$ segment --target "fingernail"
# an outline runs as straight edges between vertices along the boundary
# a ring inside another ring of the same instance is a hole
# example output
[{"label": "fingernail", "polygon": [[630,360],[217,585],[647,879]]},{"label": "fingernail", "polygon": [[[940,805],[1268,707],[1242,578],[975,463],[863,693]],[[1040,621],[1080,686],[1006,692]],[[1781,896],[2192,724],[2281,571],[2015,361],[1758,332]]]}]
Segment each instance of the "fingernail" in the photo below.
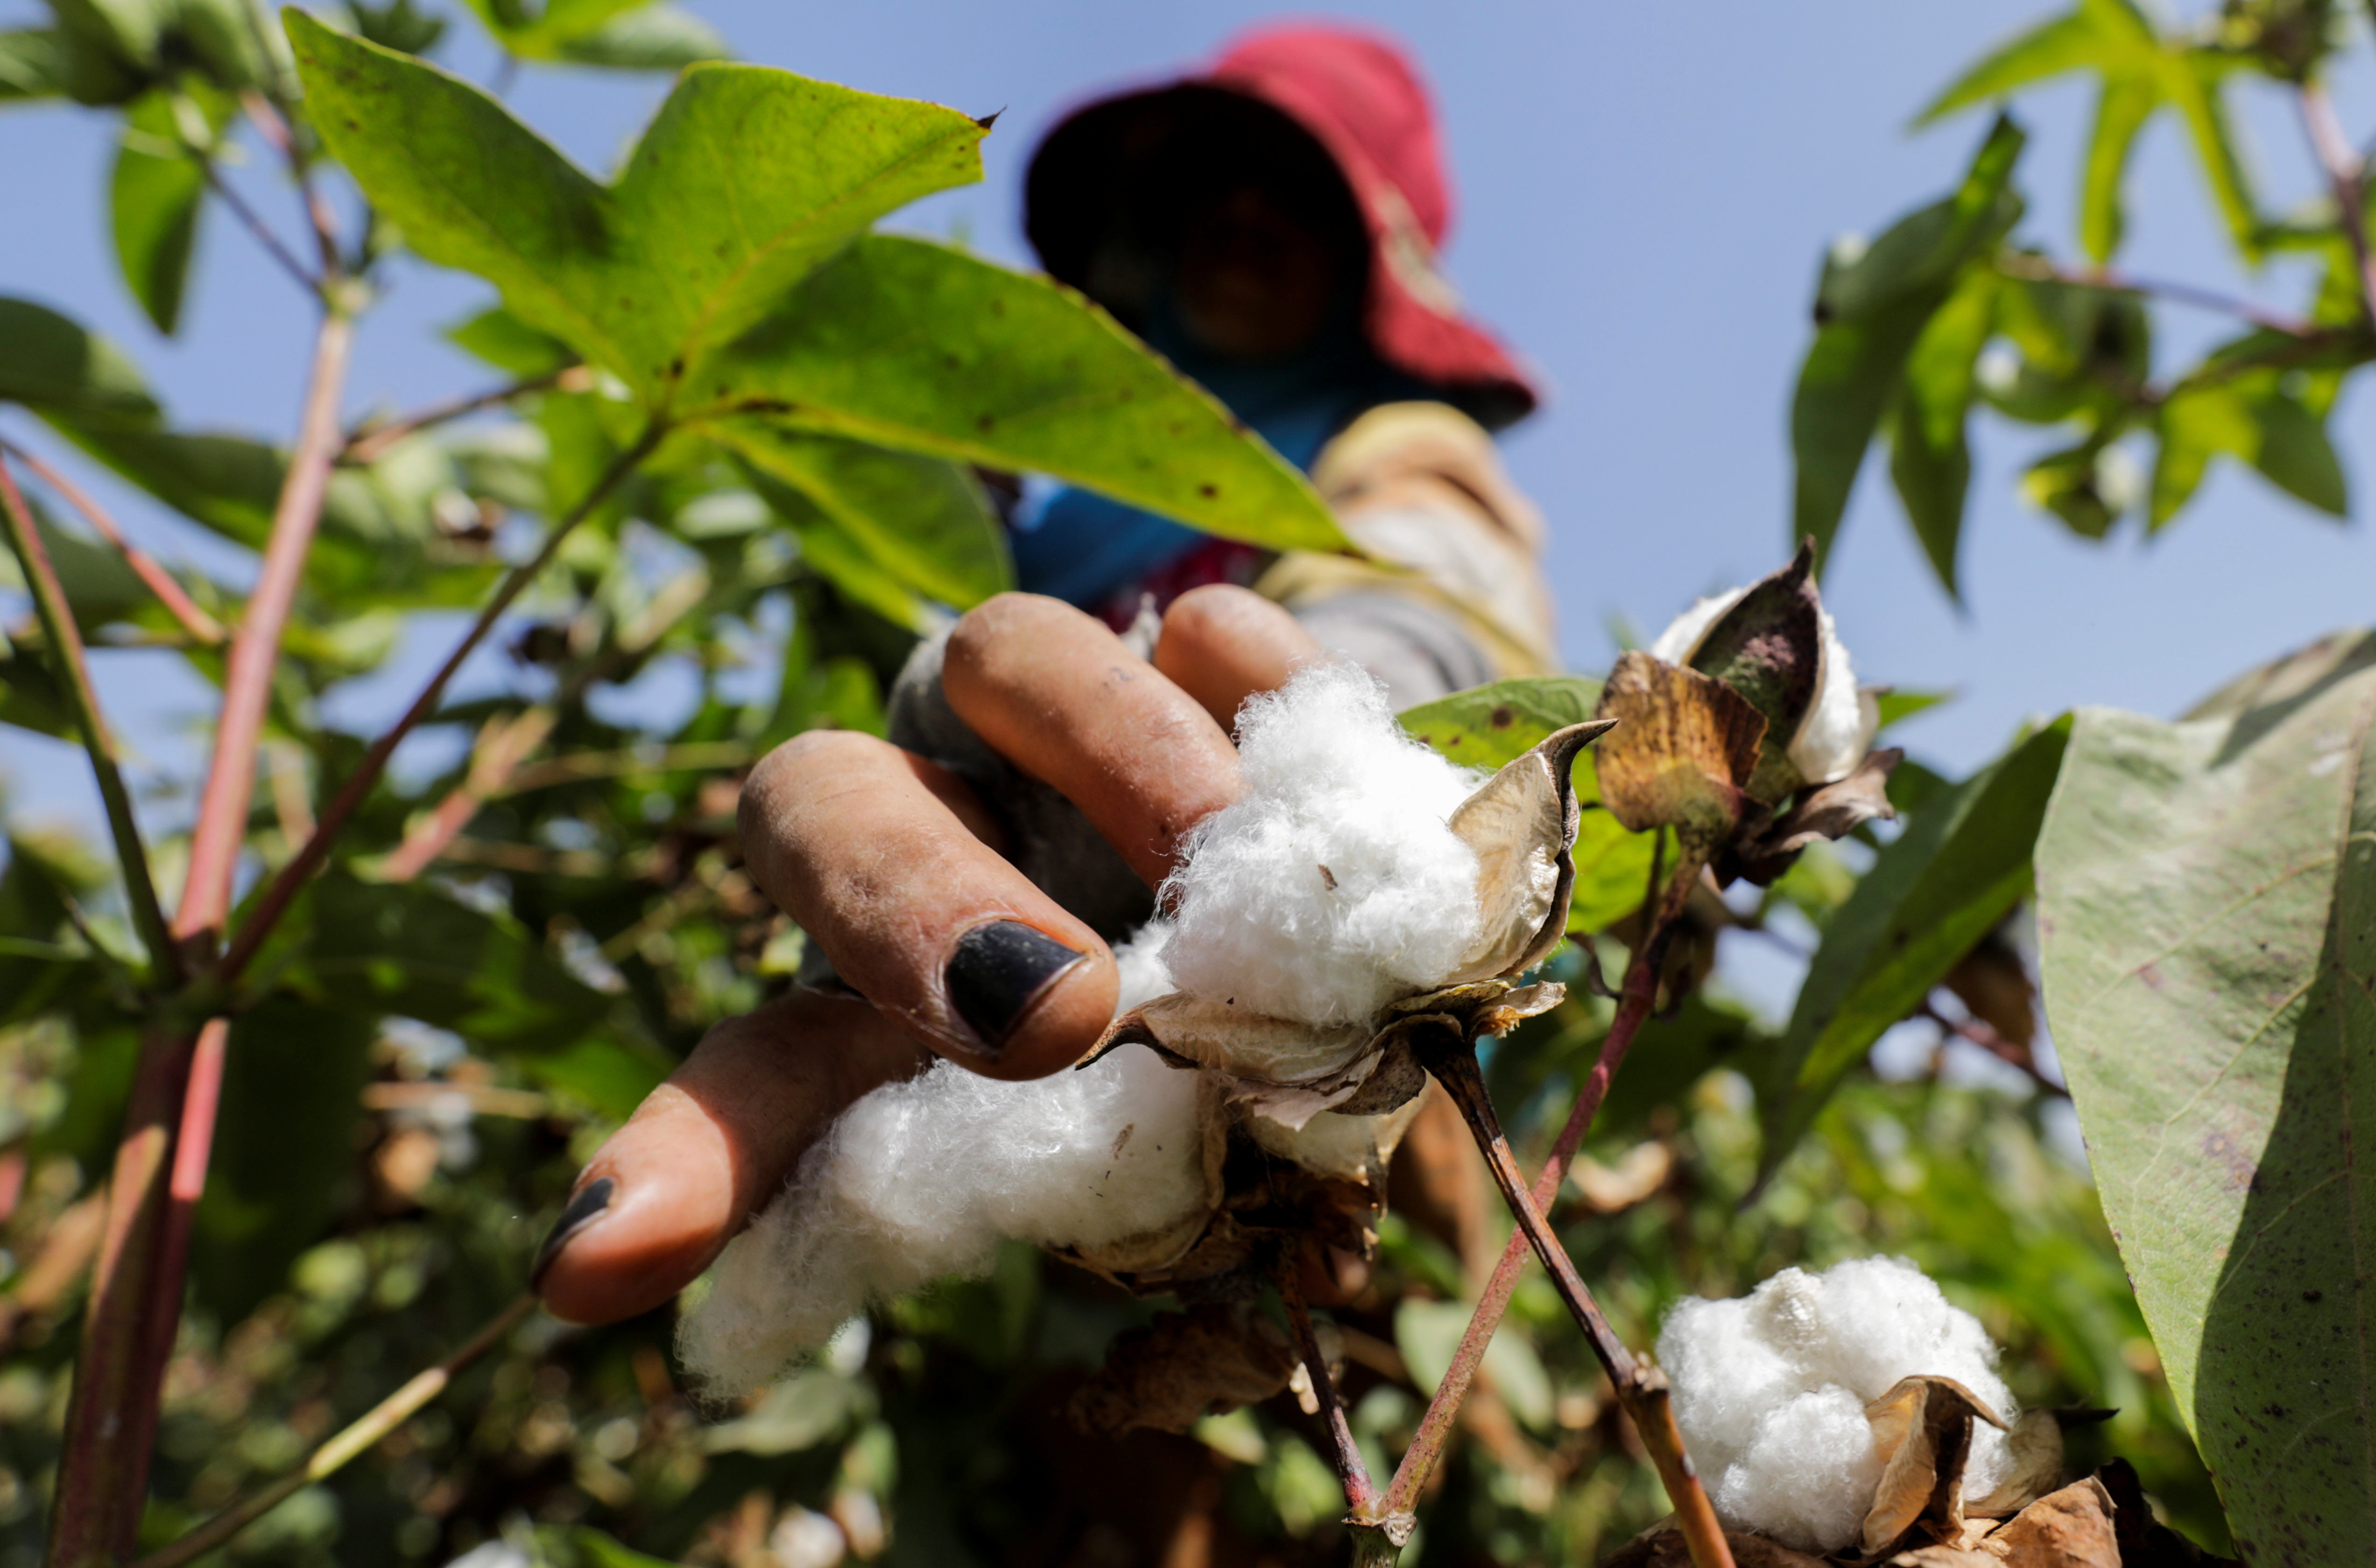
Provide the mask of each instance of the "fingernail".
[{"label": "fingernail", "polygon": [[1033,999],[1062,972],[1082,960],[1084,955],[1028,925],[1002,920],[976,927],[960,937],[944,971],[944,986],[953,1006],[984,1042],[987,1055],[996,1055],[1016,1021]]},{"label": "fingernail", "polygon": [[567,1241],[607,1210],[616,1187],[612,1179],[605,1175],[587,1184],[573,1194],[541,1247],[532,1266],[528,1285],[532,1292],[539,1289],[542,1278]]}]

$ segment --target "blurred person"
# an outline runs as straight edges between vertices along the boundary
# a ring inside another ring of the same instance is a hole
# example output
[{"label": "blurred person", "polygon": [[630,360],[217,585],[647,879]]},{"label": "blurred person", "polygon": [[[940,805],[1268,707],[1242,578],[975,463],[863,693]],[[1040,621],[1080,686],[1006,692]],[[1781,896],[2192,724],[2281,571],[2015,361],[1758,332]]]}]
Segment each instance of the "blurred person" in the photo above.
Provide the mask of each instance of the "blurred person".
[{"label": "blurred person", "polygon": [[[1433,113],[1415,71],[1393,44],[1365,32],[1301,25],[1256,30],[1191,78],[1090,103],[1058,124],[1027,175],[1027,232],[1050,272],[1103,304],[1308,474],[1362,554],[1268,553],[1079,490],[1059,489],[1016,508],[1011,535],[1020,591],[992,600],[919,647],[890,694],[888,742],[838,731],[799,735],[762,760],[742,790],[740,831],[750,873],[810,938],[801,981],[786,997],[718,1027],[588,1163],[535,1264],[535,1284],[554,1313],[579,1322],[612,1322],[666,1302],[785,1184],[802,1155],[849,1101],[941,1056],[995,1077],[1035,1078],[1076,1061],[1111,1021],[1117,978],[1108,944],[1143,921],[1187,830],[1238,792],[1230,728],[1240,704],[1316,657],[1350,658],[1384,682],[1396,707],[1553,665],[1551,617],[1538,566],[1543,523],[1501,467],[1491,433],[1531,412],[1538,395],[1515,358],[1463,312],[1434,264],[1451,213]],[[1326,1300],[1359,1290],[1366,1265],[1341,1254],[1307,1260],[1312,1289]]]}]

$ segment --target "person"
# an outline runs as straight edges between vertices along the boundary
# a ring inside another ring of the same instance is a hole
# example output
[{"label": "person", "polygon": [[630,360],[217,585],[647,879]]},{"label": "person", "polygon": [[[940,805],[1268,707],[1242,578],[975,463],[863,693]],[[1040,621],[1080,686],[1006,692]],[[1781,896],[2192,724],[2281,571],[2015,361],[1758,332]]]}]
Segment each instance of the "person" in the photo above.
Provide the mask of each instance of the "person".
[{"label": "person", "polygon": [[[1145,919],[1186,833],[1238,790],[1230,728],[1241,704],[1318,656],[1353,659],[1384,682],[1397,707],[1553,665],[1551,616],[1538,564],[1544,524],[1499,464],[1491,433],[1530,412],[1538,394],[1516,359],[1463,312],[1434,262],[1451,218],[1434,116],[1415,71],[1391,42],[1341,28],[1293,25],[1252,32],[1194,77],[1093,102],[1060,123],[1037,151],[1027,177],[1027,232],[1049,271],[1105,306],[1308,473],[1360,553],[1263,552],[1081,491],[1060,490],[1018,511],[1011,536],[1020,591],[992,599],[920,647],[891,692],[888,741],[844,731],[803,733],[763,758],[742,789],[739,829],[749,874],[808,935],[812,960],[789,995],[719,1026],[589,1161],[535,1262],[532,1281],[553,1313],[581,1323],[615,1321],[662,1304],[700,1274],[852,1099],[940,1056],[998,1078],[1036,1078],[1075,1062],[1111,1022],[1118,982],[1108,944]],[[1338,1297],[1358,1287],[1361,1265],[1342,1255],[1310,1261],[1316,1291]]]}]

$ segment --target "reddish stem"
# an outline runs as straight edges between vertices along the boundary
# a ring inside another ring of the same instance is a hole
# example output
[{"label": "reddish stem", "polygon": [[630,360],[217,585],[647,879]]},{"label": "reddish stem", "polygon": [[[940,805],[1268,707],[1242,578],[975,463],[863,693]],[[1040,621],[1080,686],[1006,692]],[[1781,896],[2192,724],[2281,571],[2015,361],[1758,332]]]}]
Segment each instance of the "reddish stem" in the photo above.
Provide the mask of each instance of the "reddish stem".
[{"label": "reddish stem", "polygon": [[2299,98],[2307,133],[2336,202],[2339,221],[2361,281],[2362,313],[2376,324],[2376,258],[2370,255],[2362,184],[2366,166],[2345,133],[2323,85],[2311,79],[2299,85]]},{"label": "reddish stem", "polygon": [[1544,1265],[1559,1295],[1581,1327],[1659,1474],[1673,1508],[1676,1529],[1685,1541],[1693,1568],[1735,1568],[1729,1547],[1673,1420],[1666,1378],[1657,1368],[1641,1366],[1608,1324],[1592,1294],[1526,1185],[1499,1123],[1469,1040],[1455,1038],[1428,1065],[1462,1110],[1509,1206],[1518,1229]]},{"label": "reddish stem", "polygon": [[[218,1021],[191,1035],[160,1028],[144,1038],[110,1192],[108,1235],[77,1359],[52,1524],[50,1560],[54,1568],[122,1561],[136,1544],[165,1363],[178,1324],[192,1216],[203,1182],[220,1083],[222,1027]],[[352,322],[332,311],[321,320],[299,432],[279,495],[259,578],[229,657],[223,706],[182,898],[166,951],[210,948],[227,915],[238,855],[244,841],[263,723],[281,637],[314,535],[339,435],[336,415],[352,340]]]},{"label": "reddish stem", "polygon": [[179,1282],[169,1302],[161,1294],[155,1273],[172,1130],[183,1095],[191,1041],[153,1032],[143,1039],[108,1189],[107,1208],[68,1407],[50,1520],[48,1568],[100,1568],[126,1560],[136,1547],[158,1401],[148,1379],[157,1317],[178,1321]]},{"label": "reddish stem", "polygon": [[251,962],[307,880],[325,861],[330,846],[377,782],[398,743],[435,709],[448,683],[511,604],[549,564],[564,540],[659,444],[662,432],[656,426],[613,460],[582,500],[553,528],[536,558],[508,574],[461,641],[394,725],[379,738],[324,810],[313,835],[278,873],[255,903],[216,970],[219,982],[230,986]]},{"label": "reddish stem", "polygon": [[[1618,1006],[1596,1062],[1531,1190],[1536,1206],[1548,1213],[1583,1139],[1640,1028],[1655,1007],[1658,971],[1678,916],[1700,866],[1688,857],[1673,880],[1668,885],[1646,941],[1633,955],[1621,986]],[[1389,1515],[1410,1512],[1444,1449],[1453,1425],[1489,1342],[1507,1307],[1530,1247],[1523,1229],[1515,1230],[1484,1289],[1445,1374],[1426,1408],[1418,1431],[1389,1484],[1383,1506]]]},{"label": "reddish stem", "polygon": [[1359,1518],[1372,1515],[1377,1502],[1377,1492],[1350,1430],[1348,1418],[1319,1345],[1301,1285],[1300,1255],[1290,1251],[1278,1269],[1278,1287],[1296,1346],[1330,1439],[1351,1512]]},{"label": "reddish stem", "polygon": [[181,586],[154,558],[128,540],[111,517],[84,491],[37,455],[10,442],[0,441],[0,450],[18,459],[68,503],[119,554],[192,637],[208,646],[220,644],[228,635],[222,624],[191,600]]},{"label": "reddish stem", "polygon": [[397,444],[416,432],[556,386],[571,391],[585,391],[594,384],[591,373],[584,366],[571,366],[491,390],[443,401],[395,420],[357,430],[349,437],[341,459],[350,464],[367,465],[377,460]]},{"label": "reddish stem", "polygon": [[352,341],[352,324],[335,311],[321,319],[298,437],[279,495],[258,579],[229,655],[221,715],[192,842],[184,894],[175,920],[175,935],[205,950],[213,948],[228,914],[237,861],[246,836],[263,728],[284,630],[315,535],[336,452],[341,444],[337,415]]}]

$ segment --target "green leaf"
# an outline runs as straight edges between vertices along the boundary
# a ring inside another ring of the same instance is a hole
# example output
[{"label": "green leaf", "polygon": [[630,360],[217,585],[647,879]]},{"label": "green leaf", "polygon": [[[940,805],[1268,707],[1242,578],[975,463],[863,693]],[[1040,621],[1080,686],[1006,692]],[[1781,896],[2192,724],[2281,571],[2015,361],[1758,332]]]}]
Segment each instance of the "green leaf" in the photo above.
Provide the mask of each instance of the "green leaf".
[{"label": "green leaf", "polygon": [[1978,355],[1991,334],[2002,278],[1992,267],[1975,264],[1932,315],[1907,356],[1901,397],[1893,434],[1892,475],[1912,526],[1938,577],[1951,597],[1960,599],[1957,578],[1957,548],[1971,469],[1966,431]]},{"label": "green leaf", "polygon": [[762,67],[711,65],[692,68],[680,80],[612,186],[590,180],[480,89],[427,64],[337,32],[297,10],[284,13],[315,119],[331,150],[421,255],[493,281],[515,314],[620,374],[652,410],[669,406],[683,378],[878,217],[927,193],[979,180],[980,124],[940,106],[874,96]]},{"label": "green leaf", "polygon": [[2085,6],[2069,14],[2048,20],[1989,53],[1951,84],[1917,116],[1916,125],[1930,124],[1963,109],[2002,98],[2015,89],[2052,77],[2099,65],[2107,51],[2107,42]]},{"label": "green leaf", "polygon": [[2230,714],[2175,725],[2107,709],[2081,713],[2038,848],[2044,1001],[2104,1204],[2178,1406],[2218,1482],[2240,1557],[2256,1562],[2354,1561],[2376,1529],[2376,1434],[2370,1431],[2370,1269],[2376,1176],[2359,1152],[2376,1134],[2376,636],[2338,637],[2264,676]]},{"label": "green leaf", "polygon": [[2157,531],[2173,518],[2198,489],[2214,457],[2225,455],[2248,463],[2280,488],[2314,507],[2338,517],[2347,514],[2347,492],[2340,463],[2320,417],[2280,387],[2273,372],[2180,388],[2166,400],[2159,411],[2160,446],[2153,480],[2150,527]]},{"label": "green leaf", "polygon": [[593,1034],[614,1005],[611,998],[583,983],[509,914],[482,912],[420,884],[368,884],[343,871],[332,870],[312,888],[288,980],[322,1005],[373,1016],[398,1015],[453,1030],[489,1057],[557,1055]]},{"label": "green leaf", "polygon": [[170,337],[176,329],[208,184],[201,155],[184,148],[172,92],[158,90],[145,96],[128,109],[111,182],[111,212],[115,248],[125,283],[157,328]]},{"label": "green leaf", "polygon": [[1919,813],[1902,834],[1881,850],[1849,898],[1832,918],[1808,971],[1782,1041],[1770,1062],[1759,1102],[1765,1135],[1760,1179],[1778,1167],[1843,1078],[1884,1033],[1921,1004],[1966,952],[2019,904],[2031,889],[2031,853],[2071,731],[2067,717],[2026,736],[2000,759]]},{"label": "green leaf", "polygon": [[0,31],[0,102],[54,98],[68,95],[71,42],[56,29],[20,29]]},{"label": "green leaf", "polygon": [[[1492,683],[1405,710],[1397,719],[1405,730],[1456,763],[1482,769],[1498,769],[1560,729],[1594,718],[1601,683],[1578,676],[1519,678]],[[1636,912],[1645,894],[1655,836],[1628,831],[1602,806],[1590,747],[1580,754],[1573,779],[1580,808],[1579,826],[1572,855],[1576,869],[1568,928],[1573,932],[1598,932]]]},{"label": "green leaf", "polygon": [[1790,415],[1794,464],[1793,540],[1812,535],[1823,560],[1843,516],[1864,455],[1895,396],[1909,352],[1968,263],[1994,247],[2019,216],[2022,203],[2008,183],[2026,137],[2010,117],[1999,115],[1954,195],[1900,219],[1859,256],[1827,259],[1816,301],[1819,332],[1800,372]]},{"label": "green leaf", "polygon": [[567,40],[558,47],[555,58],[571,64],[615,69],[673,70],[702,62],[729,58],[731,52],[721,35],[694,13],[671,4],[648,5],[613,19],[593,32]]},{"label": "green leaf", "polygon": [[803,494],[876,564],[906,588],[956,610],[968,608],[1014,585],[1002,529],[979,485],[969,474],[951,463],[833,437],[790,432],[757,420],[722,421],[708,428],[752,468]]},{"label": "green leaf", "polygon": [[1875,698],[1879,719],[1876,733],[1884,732],[1896,724],[1925,711],[1953,701],[1957,694],[1953,691],[1914,691],[1891,688],[1880,691]]},{"label": "green leaf", "polygon": [[578,357],[564,341],[532,327],[501,307],[493,307],[447,327],[443,334],[447,341],[480,359],[523,380],[557,372],[576,362]]},{"label": "green leaf", "polygon": [[2118,250],[2125,230],[2121,189],[2131,151],[2143,125],[2163,100],[2156,76],[2143,71],[2108,73],[2101,87],[2084,167],[2079,216],[2079,235],[2083,249],[2098,264],[2108,262]]},{"label": "green leaf", "polygon": [[58,314],[27,301],[0,297],[0,341],[8,347],[0,356],[0,401],[18,401],[38,412],[137,422],[154,421],[159,410],[134,365],[114,346]]},{"label": "green leaf", "polygon": [[[36,496],[27,495],[27,505],[77,623],[87,642],[102,626],[155,604],[154,596],[116,550],[103,542],[63,530]],[[0,583],[19,592],[28,591],[14,554],[0,555]]]},{"label": "green leaf", "polygon": [[2346,486],[2339,460],[2321,418],[2296,398],[2278,392],[2255,399],[2251,407],[2258,439],[2249,460],[2272,482],[2310,505],[2340,518],[2348,516]]},{"label": "green leaf", "polygon": [[2179,47],[2164,52],[2160,74],[2161,90],[2185,124],[2204,178],[2240,257],[2256,264],[2263,254],[2259,216],[2219,88],[2219,77],[2227,65],[2208,52]]},{"label": "green leaf", "polygon": [[192,1235],[191,1268],[197,1297],[225,1324],[244,1320],[265,1297],[283,1288],[294,1259],[321,1238],[329,1220],[352,1194],[362,1086],[372,1077],[370,1049],[377,1032],[372,1021],[335,1007],[277,995],[239,1015],[232,1022],[211,1160]]},{"label": "green leaf", "polygon": [[1301,475],[1261,445],[1214,398],[1177,377],[1168,365],[1077,293],[1044,278],[1019,275],[930,242],[877,235],[861,238],[805,282],[775,316],[724,352],[695,391],[706,401],[694,417],[720,421],[759,415],[787,425],[967,463],[1046,473],[1231,538],[1279,550],[1348,548],[1330,514]]}]

